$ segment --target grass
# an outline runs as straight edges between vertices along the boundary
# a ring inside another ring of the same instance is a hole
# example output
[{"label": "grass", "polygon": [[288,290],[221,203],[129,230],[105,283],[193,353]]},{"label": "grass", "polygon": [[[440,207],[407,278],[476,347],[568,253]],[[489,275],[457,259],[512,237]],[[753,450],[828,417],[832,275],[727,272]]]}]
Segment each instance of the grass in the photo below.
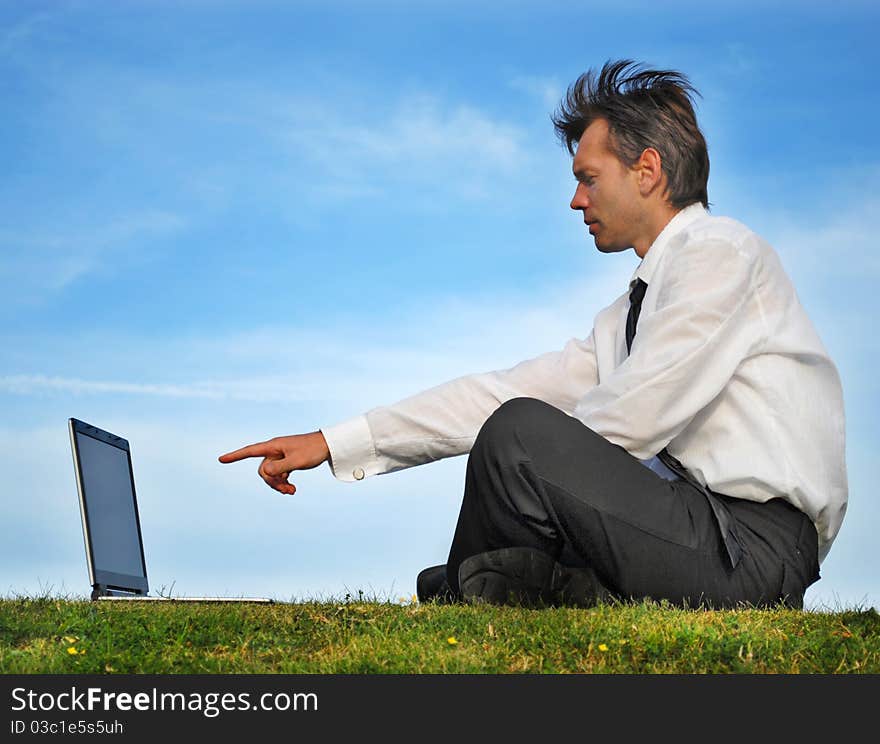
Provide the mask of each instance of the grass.
[{"label": "grass", "polygon": [[880,672],[880,615],[874,610],[853,609],[836,612],[802,612],[785,609],[711,611],[679,609],[653,603],[601,605],[589,610],[563,608],[531,609],[477,605],[445,605],[351,599],[263,605],[101,603],[49,596],[0,599],[0,673],[403,673],[736,673],[831,674]]}]

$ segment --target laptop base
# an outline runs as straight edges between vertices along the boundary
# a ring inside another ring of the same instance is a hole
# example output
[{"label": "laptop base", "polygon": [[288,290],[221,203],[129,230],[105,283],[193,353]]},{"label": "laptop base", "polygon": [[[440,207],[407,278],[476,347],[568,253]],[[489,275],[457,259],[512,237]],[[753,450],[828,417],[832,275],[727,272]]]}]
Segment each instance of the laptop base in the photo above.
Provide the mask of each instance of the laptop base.
[{"label": "laptop base", "polygon": [[274,604],[275,600],[268,598],[239,598],[217,597],[156,597],[143,595],[137,596],[99,596],[94,601],[150,602],[152,601],[165,602],[198,603],[249,603]]},{"label": "laptop base", "polygon": [[260,597],[177,597],[149,596],[145,593],[121,590],[115,587],[110,587],[96,583],[93,587],[91,595],[91,601],[147,601],[221,603],[251,603],[274,604],[276,600]]}]

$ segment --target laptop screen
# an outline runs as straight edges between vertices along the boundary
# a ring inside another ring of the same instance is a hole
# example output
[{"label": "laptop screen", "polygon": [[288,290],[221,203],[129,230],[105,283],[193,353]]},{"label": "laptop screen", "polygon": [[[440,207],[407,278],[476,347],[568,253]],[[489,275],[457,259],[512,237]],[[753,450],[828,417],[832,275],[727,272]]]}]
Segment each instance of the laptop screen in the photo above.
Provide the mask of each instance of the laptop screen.
[{"label": "laptop screen", "polygon": [[129,455],[128,451],[112,444],[92,437],[80,431],[75,432],[81,472],[82,495],[87,516],[93,561],[95,570],[145,578]]}]

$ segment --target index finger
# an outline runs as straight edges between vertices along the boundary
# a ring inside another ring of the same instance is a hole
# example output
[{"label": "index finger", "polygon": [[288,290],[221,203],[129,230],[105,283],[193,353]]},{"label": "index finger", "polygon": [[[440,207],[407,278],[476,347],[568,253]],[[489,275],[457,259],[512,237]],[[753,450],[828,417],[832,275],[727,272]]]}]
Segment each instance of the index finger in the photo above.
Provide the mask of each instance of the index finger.
[{"label": "index finger", "polygon": [[283,454],[280,449],[272,445],[268,442],[263,442],[246,446],[239,449],[222,455],[218,458],[221,463],[229,463],[252,457],[271,457]]}]

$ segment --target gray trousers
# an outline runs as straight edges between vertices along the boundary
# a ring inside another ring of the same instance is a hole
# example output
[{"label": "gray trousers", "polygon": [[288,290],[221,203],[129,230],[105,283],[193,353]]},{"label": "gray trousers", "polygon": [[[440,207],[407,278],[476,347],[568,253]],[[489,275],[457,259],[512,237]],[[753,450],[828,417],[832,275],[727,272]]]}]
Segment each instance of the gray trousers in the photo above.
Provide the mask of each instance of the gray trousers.
[{"label": "gray trousers", "polygon": [[736,567],[732,566],[715,516],[705,495],[687,481],[668,481],[657,475],[619,446],[614,445],[576,419],[537,399],[517,398],[504,403],[484,422],[468,458],[464,498],[447,562],[447,578],[453,594],[459,594],[458,567],[468,556],[505,547],[530,547],[542,550],[566,566],[590,566],[609,590],[620,598],[666,600],[678,606],[727,608],[742,604],[802,607],[804,590],[819,578],[817,533],[810,519],[783,499],[758,503],[717,494],[728,508],[744,555]]}]

